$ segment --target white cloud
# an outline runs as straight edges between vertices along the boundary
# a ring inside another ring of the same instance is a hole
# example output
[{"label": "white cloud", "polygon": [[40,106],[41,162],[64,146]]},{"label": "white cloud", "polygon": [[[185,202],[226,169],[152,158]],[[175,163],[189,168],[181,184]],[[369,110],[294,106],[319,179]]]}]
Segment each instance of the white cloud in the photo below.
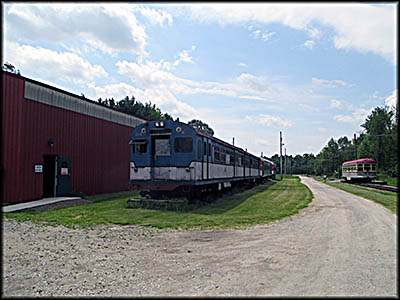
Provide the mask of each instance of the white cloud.
[{"label": "white cloud", "polygon": [[308,41],[304,42],[303,46],[310,49],[311,51],[314,47],[315,43],[313,40],[306,40]]},{"label": "white cloud", "polygon": [[94,48],[109,54],[113,54],[120,51],[135,53],[142,56],[147,56],[145,49],[147,36],[143,26],[139,25],[134,14],[135,6],[122,3],[112,4],[98,3],[94,4],[82,3],[50,3],[30,4],[22,3],[14,4],[10,5],[5,13],[6,23],[5,36],[8,41],[20,42],[35,41],[47,42],[59,45],[64,44],[68,46],[73,40],[77,40],[84,45],[89,45]]},{"label": "white cloud", "polygon": [[[227,4],[221,3],[201,3],[188,6],[180,6],[176,12],[194,19],[204,22],[216,22],[222,25],[235,23],[256,22],[262,24],[278,22],[298,30],[304,30],[313,38],[319,38],[327,28],[334,30],[333,44],[337,49],[352,50],[363,52],[369,51],[381,56],[390,62],[396,65],[397,25],[397,4],[376,6],[364,3],[259,3],[231,3]],[[251,25],[247,28],[251,30],[255,27]]]},{"label": "white cloud", "polygon": [[117,100],[123,99],[127,96],[134,96],[139,101],[143,103],[151,101],[151,103],[156,104],[162,111],[167,112],[177,118],[177,116],[190,119],[196,118],[197,114],[194,108],[186,103],[178,100],[171,92],[166,89],[140,89],[128,84],[124,83],[111,84],[104,86],[96,86],[94,82],[88,84],[88,88],[94,93],[94,98],[97,99],[101,97],[103,99],[112,97]]},{"label": "white cloud", "polygon": [[314,106],[313,106],[306,104],[302,104],[302,103],[298,105],[299,107],[308,112],[312,112],[315,113],[320,112],[320,109]]},{"label": "white cloud", "polygon": [[385,100],[385,104],[392,108],[393,107],[397,108],[397,101],[398,97],[397,99],[398,90],[396,89],[395,89],[392,94],[393,95],[388,96]]},{"label": "white cloud", "polygon": [[197,48],[194,46],[192,46],[190,50],[184,50],[178,54],[179,58],[172,63],[171,63],[167,61],[162,61],[163,68],[170,70],[174,67],[178,66],[179,64],[183,62],[188,63],[194,63],[193,59],[189,54]]},{"label": "white cloud", "polygon": [[163,27],[164,21],[166,21],[170,26],[173,22],[173,19],[171,15],[171,14],[161,10],[157,10],[153,8],[149,8],[142,7],[138,8],[138,9],[142,15],[146,17],[150,22],[154,24],[158,24]]},{"label": "white cloud", "polygon": [[313,87],[320,88],[335,88],[340,86],[344,87],[348,86],[352,86],[352,84],[349,84],[341,80],[329,80],[314,78],[313,76],[312,81],[312,83]]},{"label": "white cloud", "polygon": [[256,30],[252,32],[251,35],[252,37],[256,39],[259,38],[260,34],[261,34],[261,30]]},{"label": "white cloud", "polygon": [[343,102],[339,100],[333,99],[331,101],[330,107],[333,108],[340,108],[343,104]]},{"label": "white cloud", "polygon": [[349,115],[340,114],[333,117],[333,119],[339,122],[350,123],[356,123],[363,122],[372,111],[374,108],[369,109],[359,108],[357,109],[356,109]]},{"label": "white cloud", "polygon": [[290,121],[281,119],[279,116],[275,116],[266,114],[260,114],[256,117],[250,116],[246,116],[246,120],[251,121],[249,122],[254,122],[270,127],[270,126],[277,127],[289,127],[293,125],[294,124]]},{"label": "white cloud", "polygon": [[195,81],[176,76],[170,71],[173,64],[163,60],[159,62],[146,61],[145,63],[141,63],[129,62],[124,60],[116,63],[119,74],[128,76],[139,88],[166,89],[175,94],[196,94],[201,93],[226,96],[259,100],[270,101],[272,90],[268,83],[268,79],[261,76],[257,76],[247,73],[242,73],[237,77],[228,82]]},{"label": "white cloud", "polygon": [[263,32],[263,31],[259,29],[253,30],[254,27],[250,25],[247,29],[252,32],[249,34],[255,39],[261,38],[262,40],[267,41],[273,36],[277,33],[275,32]]},{"label": "white cloud", "polygon": [[239,66],[243,67],[247,67],[247,64],[243,62],[239,62],[238,65]]},{"label": "white cloud", "polygon": [[268,41],[272,36],[276,34],[276,32],[270,32],[266,33],[262,33],[261,37],[264,41]]},{"label": "white cloud", "polygon": [[20,70],[26,69],[33,70],[44,79],[49,80],[57,79],[66,82],[72,82],[81,84],[94,79],[108,76],[108,73],[99,65],[93,65],[86,60],[74,53],[68,52],[58,52],[43,48],[23,45],[10,42],[6,44],[5,55],[8,61],[15,62]]},{"label": "white cloud", "polygon": [[257,140],[256,138],[256,143],[260,145],[270,147],[274,147],[276,146],[276,142],[271,140],[267,140],[258,138]]}]

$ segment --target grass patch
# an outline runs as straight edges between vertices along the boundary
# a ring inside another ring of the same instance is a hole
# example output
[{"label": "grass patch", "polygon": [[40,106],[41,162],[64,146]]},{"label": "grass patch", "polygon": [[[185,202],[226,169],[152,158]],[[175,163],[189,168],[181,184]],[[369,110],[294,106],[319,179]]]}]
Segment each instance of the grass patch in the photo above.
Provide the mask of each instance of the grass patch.
[{"label": "grass patch", "polygon": [[387,183],[387,185],[394,186],[398,186],[398,178],[396,177],[392,177],[388,176],[378,175],[377,179],[372,181],[386,181]]},{"label": "grass patch", "polygon": [[382,205],[392,211],[392,212],[397,214],[397,193],[392,192],[388,191],[376,190],[364,187],[343,183],[326,181],[325,183],[329,185],[340,189],[353,194],[373,201]]},{"label": "grass patch", "polygon": [[298,213],[299,209],[306,207],[313,197],[311,191],[301,183],[299,177],[284,177],[283,181],[271,181],[266,183],[238,193],[228,193],[223,197],[218,199],[215,203],[199,205],[186,205],[183,211],[172,211],[163,209],[133,208],[128,208],[127,199],[137,197],[137,193],[125,192],[114,194],[89,196],[85,199],[92,200],[92,203],[78,206],[62,208],[44,211],[35,211],[31,210],[2,214],[6,218],[11,218],[21,221],[43,222],[53,225],[63,225],[69,227],[81,226],[90,227],[101,224],[137,225],[164,228],[180,228],[184,229],[199,228],[203,229],[216,228],[234,228],[266,223]]}]

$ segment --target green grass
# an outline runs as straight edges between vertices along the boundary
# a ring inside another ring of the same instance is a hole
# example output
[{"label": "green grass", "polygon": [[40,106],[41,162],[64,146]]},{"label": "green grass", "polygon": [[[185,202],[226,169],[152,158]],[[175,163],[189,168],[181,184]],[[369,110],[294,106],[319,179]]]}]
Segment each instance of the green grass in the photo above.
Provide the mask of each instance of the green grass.
[{"label": "green grass", "polygon": [[397,177],[393,177],[381,175],[378,175],[377,179],[373,181],[386,181],[387,183],[387,185],[396,186],[398,186],[398,179]]},{"label": "green grass", "polygon": [[186,204],[183,211],[171,211],[163,209],[128,208],[127,199],[137,196],[137,193],[127,192],[115,194],[92,196],[85,198],[94,202],[92,203],[78,206],[42,211],[35,211],[31,210],[2,214],[6,218],[11,218],[21,221],[43,222],[52,225],[63,225],[69,227],[81,226],[90,228],[95,225],[102,224],[137,225],[164,228],[180,228],[185,229],[198,228],[202,229],[215,228],[234,228],[266,223],[298,213],[299,209],[306,207],[313,197],[311,191],[301,183],[299,178],[287,176],[283,181],[272,181],[241,192],[228,194],[213,203],[199,206]]},{"label": "green grass", "polygon": [[392,211],[392,212],[397,214],[397,193],[392,192],[388,191],[376,190],[364,187],[343,183],[326,181],[325,183],[329,185],[340,189],[353,194],[373,201],[382,205]]}]

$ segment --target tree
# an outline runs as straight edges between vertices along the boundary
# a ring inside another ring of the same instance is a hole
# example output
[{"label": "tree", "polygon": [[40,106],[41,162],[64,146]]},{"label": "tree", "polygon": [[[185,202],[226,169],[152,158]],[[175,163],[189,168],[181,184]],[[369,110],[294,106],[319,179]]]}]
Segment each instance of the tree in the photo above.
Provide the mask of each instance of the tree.
[{"label": "tree", "polygon": [[107,99],[107,97],[103,102],[102,98],[98,98],[98,103],[117,110],[131,115],[140,118],[150,121],[157,120],[173,120],[173,117],[167,113],[163,114],[160,109],[150,102],[147,102],[144,104],[136,100],[134,96],[130,98],[127,96],[119,101],[115,101],[114,98]]},{"label": "tree", "polygon": [[361,126],[366,130],[366,136],[360,146],[363,152],[371,155],[367,157],[374,158],[377,162],[377,169],[384,172],[397,173],[397,126],[393,110],[390,110],[388,106],[376,107]]},{"label": "tree", "polygon": [[196,128],[203,132],[212,136],[214,135],[214,130],[207,124],[201,121],[201,120],[194,119],[190,121],[189,120],[188,124],[195,128]]},{"label": "tree", "polygon": [[22,75],[20,73],[20,70],[15,68],[15,66],[8,62],[7,62],[3,64],[2,69],[5,71],[13,73],[18,75]]}]

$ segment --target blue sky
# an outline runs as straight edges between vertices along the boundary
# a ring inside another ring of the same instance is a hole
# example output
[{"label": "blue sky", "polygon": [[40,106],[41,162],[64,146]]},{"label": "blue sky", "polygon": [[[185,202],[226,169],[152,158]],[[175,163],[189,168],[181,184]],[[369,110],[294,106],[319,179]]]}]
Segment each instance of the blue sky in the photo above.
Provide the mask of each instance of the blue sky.
[{"label": "blue sky", "polygon": [[3,3],[3,62],[11,62],[25,76],[94,100],[112,97],[117,100],[133,95],[142,102],[150,101],[174,117],[186,122],[195,119],[201,119],[213,128],[217,137],[230,143],[235,136],[235,144],[255,154],[273,155],[279,152],[279,131],[282,131],[287,154],[319,153],[330,138],[351,137],[362,129],[360,125],[374,108],[386,104],[393,107],[397,102],[397,3],[376,4],[368,3],[255,3],[98,3],[59,3],[45,4],[39,3]]}]

